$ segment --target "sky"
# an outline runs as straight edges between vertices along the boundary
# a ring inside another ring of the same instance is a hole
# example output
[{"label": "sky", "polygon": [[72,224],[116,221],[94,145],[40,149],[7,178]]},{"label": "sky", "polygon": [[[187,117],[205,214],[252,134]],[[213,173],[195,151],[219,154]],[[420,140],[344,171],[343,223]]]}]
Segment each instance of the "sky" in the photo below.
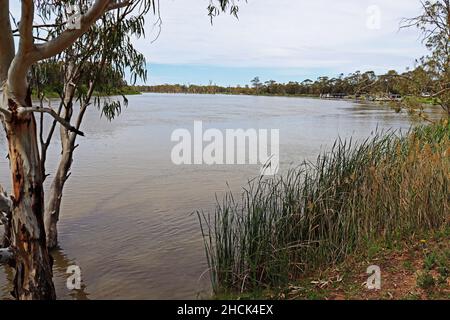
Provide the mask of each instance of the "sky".
[{"label": "sky", "polygon": [[[426,51],[420,40],[420,35],[416,29],[399,29],[402,18],[413,17],[420,13],[420,0],[246,0],[240,0],[239,19],[223,14],[215,19],[212,26],[206,10],[210,0],[160,0],[162,24],[159,37],[154,41],[160,29],[154,25],[156,18],[150,13],[146,20],[146,37],[133,40],[134,44],[147,57],[149,76],[146,84],[207,84],[211,82],[223,86],[248,84],[257,75],[262,81],[273,80],[280,82],[314,80],[321,76],[333,77],[351,72],[372,70],[379,73],[394,69],[402,72],[408,67],[413,67],[416,59],[424,55]],[[18,2],[12,0],[11,11],[19,12]]]},{"label": "sky", "polygon": [[325,75],[331,77],[356,71],[372,70],[381,73],[392,69],[403,71],[408,67],[414,66],[415,60],[426,53],[416,29],[399,29],[402,18],[417,16],[420,11],[420,0],[256,0],[240,1],[239,21],[230,15],[220,15],[211,26],[206,10],[209,0],[160,0],[162,23],[160,38],[152,43],[158,31],[153,25],[154,17],[148,18],[146,39],[139,39],[134,43],[145,55],[148,61],[149,77],[147,84],[179,83],[184,84],[207,84],[211,82],[221,85],[246,85],[257,75],[263,80],[273,79],[279,82],[300,81]]}]

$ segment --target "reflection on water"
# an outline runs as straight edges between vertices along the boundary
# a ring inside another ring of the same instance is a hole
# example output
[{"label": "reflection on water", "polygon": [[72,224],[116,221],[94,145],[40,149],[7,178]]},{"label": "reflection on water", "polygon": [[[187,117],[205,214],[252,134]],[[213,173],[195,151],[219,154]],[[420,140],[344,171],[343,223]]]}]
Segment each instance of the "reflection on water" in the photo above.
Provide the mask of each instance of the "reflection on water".
[{"label": "reflection on water", "polygon": [[[51,255],[53,259],[53,274],[56,291],[59,298],[79,300],[88,300],[89,293],[88,295],[86,284],[82,282],[80,290],[68,290],[66,283],[70,274],[67,273],[69,266],[78,265],[75,260],[68,257],[61,248],[52,250]],[[4,299],[11,299],[10,293],[13,289],[14,270],[8,266],[1,266],[4,279],[0,282],[1,298]]]},{"label": "reflection on water", "polygon": [[[215,193],[219,196],[229,188],[236,191],[259,172],[259,165],[198,166],[177,166],[171,163],[170,155],[173,144],[170,140],[172,131],[179,128],[192,129],[194,120],[202,120],[205,128],[229,128],[280,129],[280,170],[284,171],[306,159],[312,159],[331,145],[337,137],[367,138],[375,129],[408,129],[412,123],[406,114],[397,114],[385,107],[355,104],[350,102],[278,97],[212,96],[146,94],[129,98],[129,106],[119,118],[110,123],[93,110],[89,113],[83,128],[86,135],[76,152],[72,173],[65,190],[59,232],[61,249],[54,252],[54,279],[59,299],[100,299],[104,298],[145,299],[172,299],[206,297],[210,291],[207,276],[200,277],[207,268],[197,217],[191,213],[198,209],[210,210],[214,208]],[[83,289],[73,292],[66,289],[67,269],[71,265],[78,265],[82,271]],[[0,183],[8,187],[8,164],[6,158],[5,136],[0,135]],[[3,298],[8,298],[12,276],[11,269],[0,269],[0,293]],[[58,153],[58,140],[49,149],[48,172],[53,173]]]},{"label": "reflection on water", "polygon": [[[68,278],[71,275],[67,273],[69,266],[78,266],[75,260],[68,257],[61,248],[57,248],[59,249],[52,250],[51,255],[53,259],[53,269],[55,286],[57,293],[58,297],[64,297],[76,300],[89,300],[86,284],[82,280],[81,288],[78,290],[68,290],[66,283]],[[80,274],[83,275],[83,273]]]}]

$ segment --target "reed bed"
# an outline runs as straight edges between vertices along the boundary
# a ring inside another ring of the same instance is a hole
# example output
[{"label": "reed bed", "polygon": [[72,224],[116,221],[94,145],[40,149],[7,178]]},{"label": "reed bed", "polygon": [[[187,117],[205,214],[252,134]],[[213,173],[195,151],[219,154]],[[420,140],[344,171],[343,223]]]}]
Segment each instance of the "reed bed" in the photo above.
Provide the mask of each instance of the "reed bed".
[{"label": "reed bed", "polygon": [[450,126],[447,121],[439,124],[417,127],[404,136],[393,132],[377,133],[367,140],[359,142],[337,140],[330,152],[320,155],[314,163],[306,162],[284,175],[269,179],[261,178],[249,182],[238,199],[228,192],[218,204],[214,213],[198,212],[212,284],[215,293],[242,292],[284,286],[306,272],[341,261],[348,255],[364,249],[374,241],[396,239],[437,229],[449,225]]}]

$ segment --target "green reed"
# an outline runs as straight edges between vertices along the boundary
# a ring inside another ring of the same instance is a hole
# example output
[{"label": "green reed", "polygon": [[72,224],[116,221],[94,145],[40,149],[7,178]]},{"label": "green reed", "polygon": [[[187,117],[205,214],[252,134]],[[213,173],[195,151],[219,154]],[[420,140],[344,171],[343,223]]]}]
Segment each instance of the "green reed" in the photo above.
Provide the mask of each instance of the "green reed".
[{"label": "green reed", "polygon": [[417,127],[404,136],[397,135],[393,132],[379,133],[360,143],[337,140],[330,151],[319,156],[315,162],[306,162],[284,175],[273,178],[261,178],[250,181],[237,201],[231,192],[227,193],[221,201],[217,200],[217,207],[213,214],[198,212],[213,289],[216,293],[245,291],[283,286],[308,271],[339,262],[348,255],[362,249],[371,241],[392,239],[439,228],[450,223],[449,210],[450,127],[447,122],[436,125]]}]

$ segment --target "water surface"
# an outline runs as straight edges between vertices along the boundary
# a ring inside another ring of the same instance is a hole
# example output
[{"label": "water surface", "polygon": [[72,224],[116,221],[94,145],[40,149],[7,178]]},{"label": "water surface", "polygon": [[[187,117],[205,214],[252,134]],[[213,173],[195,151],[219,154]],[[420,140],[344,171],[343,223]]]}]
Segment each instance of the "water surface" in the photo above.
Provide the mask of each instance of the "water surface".
[{"label": "water surface", "polygon": [[[259,166],[247,165],[208,166],[204,165],[176,166],[170,161],[171,149],[176,144],[170,141],[171,132],[179,128],[193,129],[194,120],[202,120],[205,128],[280,129],[280,167],[282,172],[306,159],[313,159],[323,150],[329,148],[337,137],[367,138],[375,129],[409,129],[412,120],[405,114],[397,114],[387,107],[363,105],[345,101],[329,101],[299,98],[242,96],[145,94],[129,97],[129,107],[116,119],[109,123],[95,108],[89,112],[82,129],[86,134],[76,152],[71,176],[66,185],[59,228],[61,248],[53,253],[55,260],[55,283],[59,299],[178,299],[204,297],[210,293],[207,276],[201,277],[207,269],[197,217],[191,213],[198,209],[210,210],[214,208],[215,194],[221,194],[229,188],[236,191],[259,172]],[[82,270],[83,290],[70,292],[65,286],[67,265],[79,265]],[[0,136],[0,182],[8,188],[9,177],[4,132]],[[2,267],[0,271],[0,295],[7,299],[12,277],[12,271]],[[48,172],[53,173],[58,155],[58,143],[57,138],[49,151]]]}]

